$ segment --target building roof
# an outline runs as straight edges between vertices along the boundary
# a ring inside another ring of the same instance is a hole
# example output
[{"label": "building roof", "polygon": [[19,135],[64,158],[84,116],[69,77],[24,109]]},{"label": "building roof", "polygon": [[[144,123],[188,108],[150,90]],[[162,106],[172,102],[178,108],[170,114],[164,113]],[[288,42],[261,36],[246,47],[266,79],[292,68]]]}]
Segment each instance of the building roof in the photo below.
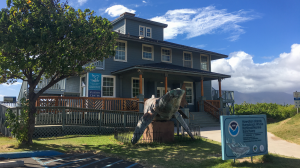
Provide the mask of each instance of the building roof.
[{"label": "building roof", "polygon": [[165,28],[169,25],[165,24],[149,20],[137,17],[135,17],[135,14],[131,14],[131,13],[126,12],[122,14],[121,13],[120,17],[116,18],[115,20],[111,21],[112,25],[114,25],[115,24],[123,19],[128,19],[135,20],[137,21],[146,23],[158,26]]},{"label": "building roof", "polygon": [[149,72],[160,73],[165,73],[172,74],[189,76],[193,76],[204,77],[204,80],[212,80],[222,78],[229,78],[232,76],[223,74],[202,70],[191,68],[180,66],[168,63],[164,63],[163,62],[159,63],[155,63],[149,64],[137,65],[122,69],[111,72],[111,74],[120,74],[125,73],[129,71],[136,70],[140,70]]},{"label": "building roof", "polygon": [[214,52],[205,50],[192,47],[183,45],[170,42],[166,41],[158,40],[144,37],[142,38],[138,36],[134,36],[129,34],[123,34],[116,32],[117,33],[118,33],[120,41],[121,40],[128,40],[133,41],[142,42],[146,44],[158,45],[160,46],[177,49],[181,49],[185,51],[196,52],[200,53],[201,54],[206,54],[211,55],[211,60],[214,60],[222,58],[226,58],[229,56],[222,54],[221,54]]}]

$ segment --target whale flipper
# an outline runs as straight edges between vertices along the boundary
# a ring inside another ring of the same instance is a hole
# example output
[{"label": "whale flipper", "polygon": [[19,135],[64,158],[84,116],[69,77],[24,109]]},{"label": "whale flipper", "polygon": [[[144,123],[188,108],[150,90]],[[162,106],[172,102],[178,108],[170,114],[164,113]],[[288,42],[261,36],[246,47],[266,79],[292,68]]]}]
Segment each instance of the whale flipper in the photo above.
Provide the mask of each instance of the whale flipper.
[{"label": "whale flipper", "polygon": [[181,116],[179,112],[176,112],[175,115],[176,119],[177,119],[184,129],[189,135],[192,139],[195,139],[193,135],[192,134],[192,133],[189,128],[187,124],[186,124],[184,120]]},{"label": "whale flipper", "polygon": [[131,141],[132,144],[136,144],[140,138],[143,134],[148,125],[149,125],[157,114],[158,113],[153,110],[149,111],[142,116],[139,121],[136,128],[135,129],[135,133],[134,131],[133,137]]}]

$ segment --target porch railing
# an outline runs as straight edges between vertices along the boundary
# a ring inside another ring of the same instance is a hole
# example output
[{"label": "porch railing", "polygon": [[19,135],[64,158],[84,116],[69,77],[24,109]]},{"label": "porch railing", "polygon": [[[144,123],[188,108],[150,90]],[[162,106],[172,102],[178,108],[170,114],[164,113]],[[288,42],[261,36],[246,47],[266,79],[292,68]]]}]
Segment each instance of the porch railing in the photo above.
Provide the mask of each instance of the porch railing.
[{"label": "porch railing", "polygon": [[[82,97],[64,97],[47,96],[43,97],[39,97],[37,101],[36,102],[36,106],[39,107],[53,107],[57,106],[70,107],[82,108],[95,109],[107,110],[128,111],[139,111],[138,98],[102,98]],[[144,99],[144,101],[146,100],[148,99]]]},{"label": "porch railing", "polygon": [[[220,117],[220,110],[219,112],[220,104],[220,100],[218,103],[218,100],[203,100],[204,110],[206,112],[207,112],[213,116],[214,118],[219,119]],[[198,105],[199,107],[199,103],[198,101]]]},{"label": "porch railing", "polygon": [[[64,79],[58,82],[48,89],[49,90],[53,90],[64,91],[65,89],[66,79]],[[52,79],[47,79],[44,77],[42,81],[43,82],[38,83],[36,90],[37,89],[41,89],[48,85],[51,80]]]}]

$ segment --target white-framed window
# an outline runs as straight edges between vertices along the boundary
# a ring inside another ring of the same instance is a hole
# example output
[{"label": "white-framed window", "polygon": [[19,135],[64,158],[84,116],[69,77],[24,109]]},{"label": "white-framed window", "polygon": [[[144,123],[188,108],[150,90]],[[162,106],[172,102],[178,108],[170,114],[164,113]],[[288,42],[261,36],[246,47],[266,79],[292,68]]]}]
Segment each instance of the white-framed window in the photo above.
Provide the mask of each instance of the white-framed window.
[{"label": "white-framed window", "polygon": [[146,27],[146,31],[145,34],[147,38],[152,38],[152,28],[148,27]]},{"label": "white-framed window", "polygon": [[80,77],[80,97],[87,97],[87,75],[84,75]]},{"label": "white-framed window", "polygon": [[152,60],[153,62],[154,58],[154,47],[151,45],[142,44],[142,59],[148,60]]},{"label": "white-framed window", "polygon": [[118,61],[127,62],[127,41],[117,40],[117,44],[116,44],[117,46],[115,55],[114,60],[114,61]]},{"label": "white-framed window", "polygon": [[183,55],[183,65],[184,67],[193,68],[193,66],[192,53],[190,52],[185,52],[184,50]]},{"label": "white-framed window", "polygon": [[102,87],[101,92],[101,97],[115,97],[116,93],[116,77],[114,76],[106,75],[102,75],[102,79],[101,83]]},{"label": "white-framed window", "polygon": [[184,83],[186,88],[186,101],[187,101],[189,105],[193,105],[194,104],[194,100],[193,96],[194,98],[193,93],[193,82],[189,82],[185,81]]},{"label": "white-framed window", "polygon": [[139,36],[145,37],[145,26],[141,26],[140,24],[139,29]]},{"label": "white-framed window", "polygon": [[161,61],[163,62],[167,62],[172,63],[172,50],[167,48],[161,48]]},{"label": "white-framed window", "polygon": [[[131,88],[131,94],[132,98],[135,98],[138,94],[139,96],[139,78],[133,77],[132,78],[131,82],[132,84],[132,88],[131,86],[132,90]],[[143,82],[142,80],[143,93],[144,95],[144,78],[142,78]]]},{"label": "white-framed window", "polygon": [[201,69],[201,70],[205,70],[208,71],[209,69],[209,57],[206,55],[200,55]]}]

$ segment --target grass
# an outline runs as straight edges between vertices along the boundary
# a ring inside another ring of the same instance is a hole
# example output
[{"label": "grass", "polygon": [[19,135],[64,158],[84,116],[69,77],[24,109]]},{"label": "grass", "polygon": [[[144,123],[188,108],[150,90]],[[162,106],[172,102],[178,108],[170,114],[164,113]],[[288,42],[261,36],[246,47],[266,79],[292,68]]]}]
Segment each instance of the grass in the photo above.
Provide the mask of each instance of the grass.
[{"label": "grass", "polygon": [[268,131],[281,138],[286,140],[290,142],[296,143],[296,144],[300,145],[300,114],[298,114],[292,117],[276,123],[268,124]]},{"label": "grass", "polygon": [[218,168],[229,167],[298,167],[300,164],[300,159],[291,158],[277,155],[258,156],[254,157],[254,163],[250,163],[250,158],[238,159],[235,164],[231,160],[223,161],[221,158],[221,144],[212,140],[200,139],[194,141],[182,142],[176,142],[169,144],[151,144],[129,145],[125,145],[114,139],[112,135],[90,135],[86,136],[75,135],[69,136],[35,139],[33,144],[31,146],[19,145],[16,140],[5,137],[0,137],[0,152],[12,152],[34,150],[55,150],[66,153],[83,152],[91,152],[100,153],[105,155],[124,159],[140,163],[147,167],[169,167],[176,168],[187,167],[191,168],[206,167],[214,167]]}]

